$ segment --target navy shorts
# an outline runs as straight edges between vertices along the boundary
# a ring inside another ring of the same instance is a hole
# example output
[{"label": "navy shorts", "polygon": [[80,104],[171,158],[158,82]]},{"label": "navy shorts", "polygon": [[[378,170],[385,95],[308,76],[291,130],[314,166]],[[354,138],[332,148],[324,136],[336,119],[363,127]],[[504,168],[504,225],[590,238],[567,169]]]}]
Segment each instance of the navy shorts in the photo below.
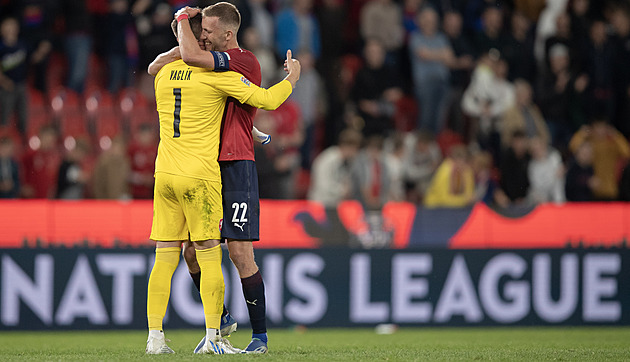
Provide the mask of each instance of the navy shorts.
[{"label": "navy shorts", "polygon": [[222,184],[223,209],[222,238],[224,238],[246,241],[255,241],[259,240],[259,210],[260,212],[258,181],[256,166],[254,161],[248,160],[239,160],[237,161],[220,161]]}]

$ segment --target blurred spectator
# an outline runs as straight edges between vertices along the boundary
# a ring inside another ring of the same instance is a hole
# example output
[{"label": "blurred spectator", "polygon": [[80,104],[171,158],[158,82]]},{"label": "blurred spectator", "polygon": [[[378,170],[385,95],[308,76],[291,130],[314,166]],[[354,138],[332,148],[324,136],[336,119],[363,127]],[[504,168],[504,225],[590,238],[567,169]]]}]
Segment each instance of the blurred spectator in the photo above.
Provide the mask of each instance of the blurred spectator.
[{"label": "blurred spectator", "polygon": [[410,35],[418,30],[418,25],[416,21],[417,15],[423,7],[427,6],[425,0],[404,0],[403,3],[402,10],[403,18],[402,22],[405,32],[405,42],[407,42]]},{"label": "blurred spectator", "polygon": [[[256,28],[251,27],[243,30],[243,48],[244,48],[252,52],[258,60],[261,68],[261,86],[267,88],[276,83],[278,71],[278,65],[273,51],[265,46],[260,41],[261,39]],[[294,90],[297,91],[299,87]]]},{"label": "blurred spectator", "polygon": [[556,18],[556,29],[555,34],[546,39],[545,44],[545,63],[548,67],[550,64],[550,52],[553,47],[557,45],[562,45],[566,47],[569,53],[570,66],[571,72],[581,68],[581,51],[580,47],[581,47],[580,41],[573,36],[571,32],[571,19],[568,13],[562,12]]},{"label": "blurred spectator", "polygon": [[524,132],[517,130],[512,134],[511,143],[508,149],[502,154],[503,158],[500,164],[500,172],[501,176],[500,185],[500,189],[495,195],[495,199],[500,206],[504,207],[510,204],[525,204],[530,186],[528,172],[528,168],[530,157],[528,150],[528,142]]},{"label": "blurred spectator", "polygon": [[[397,51],[402,47],[404,39],[404,32],[402,14],[402,10],[399,4],[391,0],[370,0],[361,8],[360,21],[360,32],[363,40],[374,39],[379,41],[387,53],[388,58],[392,59],[397,55]],[[389,64],[395,65],[398,63],[395,61],[388,61]]]},{"label": "blurred spectator", "polygon": [[534,39],[531,30],[531,21],[522,13],[517,11],[512,14],[511,23],[511,31],[507,37],[505,47],[501,50],[503,55],[508,63],[509,67],[508,80],[513,81],[518,78],[523,78],[531,83],[536,80],[536,61],[534,55]]},{"label": "blurred spectator", "polygon": [[301,167],[306,170],[310,169],[315,142],[316,133],[315,130],[316,124],[322,115],[325,109],[323,82],[315,67],[315,61],[313,57],[310,53],[300,53],[295,57],[300,60],[301,65],[300,86],[295,88],[290,99],[297,103],[301,111],[302,119],[302,127],[304,130],[304,140],[300,148]]},{"label": "blurred spectator", "polygon": [[134,199],[151,199],[153,195],[154,176],[155,160],[157,156],[158,141],[154,127],[149,124],[142,124],[135,135],[128,149],[128,153],[131,164],[131,175],[130,179],[131,189],[131,194]]},{"label": "blurred spectator", "polygon": [[27,49],[26,45],[19,37],[19,24],[16,18],[5,18],[0,25],[0,35],[1,39],[0,46],[0,125],[7,125],[15,111],[17,118],[17,129],[23,136],[26,128],[28,113],[27,72]]},{"label": "blurred spectator", "polygon": [[338,145],[329,147],[316,157],[313,163],[311,175],[311,184],[307,199],[320,202],[327,208],[334,208],[342,201],[350,196],[351,188],[351,180],[350,175],[352,163],[360,148],[362,137],[360,133],[350,129],[345,129],[339,136],[339,141]]},{"label": "blurred spectator", "polygon": [[124,200],[130,198],[129,187],[129,180],[131,173],[131,165],[127,153],[126,142],[121,136],[113,138],[111,148],[101,153],[97,160],[93,175],[94,198],[99,199],[111,199]]},{"label": "blurred spectator", "polygon": [[464,207],[472,204],[475,200],[475,179],[473,170],[468,161],[468,155],[465,146],[461,145],[456,145],[449,150],[449,154],[440,165],[434,175],[426,194],[424,201],[424,205],[429,208],[446,207]]},{"label": "blurred spectator", "polygon": [[482,149],[490,151],[497,160],[500,148],[500,138],[499,133],[500,127],[497,123],[501,120],[505,112],[513,106],[515,101],[514,87],[506,78],[508,70],[505,60],[499,59],[496,51],[492,51],[481,57],[473,73],[471,83],[464,93],[462,100],[462,107],[465,114],[471,117],[472,122],[470,138],[477,142]]},{"label": "blurred spectator", "polygon": [[[272,16],[269,12],[266,7],[267,0],[248,0],[247,2],[251,11],[251,16],[252,20],[251,24],[251,28],[255,29],[255,32],[258,36],[260,45],[267,49],[273,49],[274,45],[274,20]],[[246,29],[242,24],[240,29]],[[253,50],[247,47],[247,50],[253,51]]]},{"label": "blurred spectator", "polygon": [[404,163],[406,154],[404,133],[395,133],[384,141],[384,155],[386,162],[389,166],[389,182],[391,186],[390,199],[392,201],[403,201],[405,198],[404,181],[405,167]]},{"label": "blurred spectator", "polygon": [[38,0],[29,0],[20,2],[20,10],[22,29],[21,33],[24,40],[28,47],[35,88],[44,93],[47,92],[47,75],[50,70],[48,68],[49,58],[53,47],[52,43],[53,37],[53,26],[57,13],[57,8],[58,4],[56,1]]},{"label": "blurred spectator", "polygon": [[492,156],[489,152],[481,151],[482,152],[477,152],[473,155],[471,163],[475,178],[475,188],[474,197],[475,201],[479,201],[489,205],[493,205],[495,193],[498,187],[498,183],[493,172],[493,161]]},{"label": "blurred spectator", "polygon": [[87,140],[79,138],[74,146],[68,150],[59,167],[57,182],[57,186],[56,199],[81,199],[85,197],[85,188],[90,176],[85,167],[85,162],[90,152],[90,146]]},{"label": "blurred spectator", "polygon": [[540,14],[536,26],[535,55],[538,65],[542,67],[538,69],[543,69],[547,66],[546,57],[547,52],[545,46],[547,39],[555,34],[556,30],[556,20],[559,14],[565,13],[568,0],[546,0],[546,6]]},{"label": "blurred spectator", "polygon": [[611,15],[610,22],[615,32],[614,43],[615,54],[614,67],[614,76],[615,104],[616,108],[614,121],[614,125],[627,137],[630,137],[630,107],[630,67],[627,65],[630,64],[630,5],[621,2],[614,7]]},{"label": "blurred spectator", "polygon": [[528,167],[528,175],[530,187],[528,197],[529,201],[533,204],[537,204],[549,202],[561,203],[565,201],[564,186],[564,168],[561,157],[558,151],[549,147],[547,143],[541,138],[535,137],[529,140],[529,147],[531,158]]},{"label": "blurred spectator", "polygon": [[614,46],[608,39],[606,32],[606,24],[602,21],[594,21],[590,28],[590,34],[583,57],[583,70],[588,77],[589,81],[588,87],[586,91],[587,95],[589,114],[605,115],[609,119],[613,119],[614,115],[614,89],[613,85],[614,73]]},{"label": "blurred spectator", "polygon": [[106,22],[106,43],[105,48],[109,70],[109,77],[108,88],[111,93],[116,93],[120,88],[129,86],[130,82],[130,75],[127,50],[127,35],[132,19],[128,9],[128,4],[127,0],[111,0],[109,6],[110,7]]},{"label": "blurred spectator", "polygon": [[61,158],[58,148],[58,134],[55,128],[51,126],[44,126],[39,130],[38,137],[33,138],[30,145],[32,149],[25,154],[22,161],[23,179],[22,195],[26,198],[36,198],[40,199],[53,198],[57,179],[57,175]]},{"label": "blurred spectator", "polygon": [[359,70],[356,76],[352,91],[352,97],[356,105],[359,116],[361,116],[364,122],[363,134],[367,136],[374,134],[384,134],[392,129],[392,119],[395,109],[395,104],[402,96],[402,91],[400,87],[400,78],[395,68],[385,64],[385,51],[380,43],[376,40],[367,40],[364,50],[365,66]]},{"label": "blurred spectator", "polygon": [[5,136],[0,138],[0,198],[17,198],[19,195],[20,188],[19,171],[20,173],[19,166],[15,158],[15,148],[13,140],[9,137]]},{"label": "blurred spectator", "polygon": [[414,92],[418,101],[420,109],[418,129],[425,129],[437,134],[442,130],[448,99],[450,71],[447,65],[452,62],[453,52],[446,36],[439,31],[439,20],[437,12],[433,8],[427,7],[420,12],[417,19],[420,30],[411,35],[409,46],[414,84]]},{"label": "blurred spectator", "polygon": [[367,138],[364,146],[355,159],[351,171],[353,198],[359,201],[365,210],[381,210],[384,204],[392,199],[391,171],[383,150],[383,137],[379,135],[372,135]]},{"label": "blurred spectator", "polygon": [[598,187],[599,182],[598,178],[594,175],[593,164],[593,149],[590,142],[583,142],[575,151],[573,160],[570,162],[565,180],[565,192],[567,201],[577,202],[584,201],[594,201],[594,195],[593,191]]},{"label": "blurred spectator", "polygon": [[[318,68],[327,82],[334,83],[336,78],[341,56],[346,51],[348,46],[345,32],[341,36],[338,30],[343,28],[347,21],[346,17],[347,13],[344,0],[323,0],[320,6],[316,10],[321,33],[321,51],[325,56],[318,60]],[[332,87],[332,84],[327,84],[327,87]]]},{"label": "blurred spectator", "polygon": [[568,6],[568,11],[570,18],[571,29],[571,33],[575,39],[585,39],[588,37],[590,20],[589,17],[590,0],[570,0]]},{"label": "blurred spectator", "polygon": [[62,11],[65,21],[65,50],[68,60],[68,75],[67,86],[78,93],[82,93],[83,91],[88,70],[89,58],[92,47],[92,39],[91,35],[92,19],[88,9],[86,0],[62,0]]},{"label": "blurred spectator", "polygon": [[572,138],[569,145],[570,149],[575,153],[580,146],[585,142],[591,142],[593,149],[593,167],[595,175],[599,181],[593,191],[596,199],[602,201],[615,200],[619,197],[618,182],[618,171],[621,164],[626,162],[630,157],[630,145],[623,135],[608,123],[605,119],[595,117],[589,126],[583,126]]},{"label": "blurred spectator", "polygon": [[254,122],[258,128],[266,133],[273,135],[271,143],[256,150],[256,159],[258,164],[259,156],[263,162],[258,165],[260,197],[275,199],[291,199],[295,197],[295,180],[299,170],[300,160],[299,149],[304,141],[301,114],[299,107],[295,102],[287,101],[276,110],[272,112],[258,111]]},{"label": "blurred spectator", "polygon": [[571,73],[569,67],[570,61],[568,48],[560,43],[550,49],[550,71],[541,76],[538,93],[539,100],[539,104],[549,127],[553,146],[561,150],[564,149],[568,143],[574,128],[573,123],[574,116],[569,112],[576,112],[576,109],[571,110],[571,105],[579,106],[577,100],[588,84],[588,79],[586,76],[574,77]]},{"label": "blurred spectator", "polygon": [[486,53],[491,49],[496,49],[503,50],[507,43],[507,40],[503,31],[503,12],[501,8],[493,5],[488,5],[482,13],[481,22],[481,29],[475,36],[475,46],[477,54],[480,55]]},{"label": "blurred spectator", "polygon": [[462,32],[462,15],[453,11],[445,13],[443,25],[444,32],[448,39],[454,55],[448,65],[450,72],[450,83],[448,119],[450,120],[450,128],[459,134],[463,135],[465,131],[465,123],[461,107],[461,102],[464,91],[470,80],[470,74],[474,66],[474,50],[467,38]]},{"label": "blurred spectator", "polygon": [[442,155],[439,147],[434,137],[430,132],[421,130],[414,133],[409,133],[405,140],[404,175],[405,184],[408,191],[407,199],[412,202],[417,203],[421,202],[431,181],[435,171],[442,161]]},{"label": "blurred spectator", "polygon": [[501,140],[503,147],[508,147],[511,143],[512,134],[517,130],[521,131],[529,138],[538,137],[547,144],[551,142],[549,131],[541,112],[537,106],[533,103],[532,96],[533,95],[531,86],[525,79],[518,79],[514,82],[515,98],[515,105],[506,111],[501,122]]},{"label": "blurred spectator", "polygon": [[276,53],[280,59],[286,58],[286,51],[290,48],[294,53],[309,52],[318,60],[321,52],[321,42],[318,22],[312,12],[313,0],[293,0],[290,7],[277,14],[276,19]]}]

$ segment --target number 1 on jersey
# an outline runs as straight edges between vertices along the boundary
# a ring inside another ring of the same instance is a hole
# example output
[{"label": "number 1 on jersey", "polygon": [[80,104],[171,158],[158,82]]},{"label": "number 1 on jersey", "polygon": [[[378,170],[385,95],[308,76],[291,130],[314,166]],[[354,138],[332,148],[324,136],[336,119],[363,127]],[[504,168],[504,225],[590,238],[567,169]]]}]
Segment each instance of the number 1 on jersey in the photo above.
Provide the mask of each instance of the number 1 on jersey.
[{"label": "number 1 on jersey", "polygon": [[172,137],[176,138],[180,137],[180,131],[179,127],[180,123],[181,101],[181,88],[174,88],[173,93],[175,97],[174,116],[174,121],[173,125],[174,129],[174,136]]}]

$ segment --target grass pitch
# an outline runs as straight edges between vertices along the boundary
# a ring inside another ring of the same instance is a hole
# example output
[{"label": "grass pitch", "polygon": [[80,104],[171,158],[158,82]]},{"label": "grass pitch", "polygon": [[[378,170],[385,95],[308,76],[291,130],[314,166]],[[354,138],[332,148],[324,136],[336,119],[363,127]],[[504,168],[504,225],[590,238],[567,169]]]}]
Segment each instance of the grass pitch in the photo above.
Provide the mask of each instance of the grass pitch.
[{"label": "grass pitch", "polygon": [[[76,360],[88,361],[167,360],[198,360],[206,358],[219,358],[223,360],[237,360],[294,361],[298,360],[331,361],[355,361],[378,360],[404,361],[463,360],[541,361],[548,360],[601,361],[630,361],[630,328],[594,328],[578,327],[556,328],[404,328],[390,335],[377,335],[373,329],[336,329],[270,330],[270,352],[266,355],[235,355],[212,356],[191,354],[194,348],[203,335],[203,331],[179,330],[166,330],[166,337],[172,341],[168,344],[176,351],[176,355],[148,356],[144,354],[146,331],[0,332],[0,360],[24,361],[29,360],[63,361]],[[249,330],[242,330],[235,333],[230,339],[235,346],[243,348],[249,340]]]}]

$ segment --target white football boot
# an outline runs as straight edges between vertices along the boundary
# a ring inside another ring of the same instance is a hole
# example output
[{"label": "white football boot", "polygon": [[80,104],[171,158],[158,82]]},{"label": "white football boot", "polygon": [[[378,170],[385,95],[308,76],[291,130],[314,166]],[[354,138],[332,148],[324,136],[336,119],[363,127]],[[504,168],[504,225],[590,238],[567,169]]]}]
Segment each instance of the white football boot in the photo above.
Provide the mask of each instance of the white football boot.
[{"label": "white football boot", "polygon": [[148,354],[170,354],[175,353],[166,343],[166,339],[165,339],[163,331],[151,330],[153,331],[149,331],[149,335],[146,346],[145,352]]}]

